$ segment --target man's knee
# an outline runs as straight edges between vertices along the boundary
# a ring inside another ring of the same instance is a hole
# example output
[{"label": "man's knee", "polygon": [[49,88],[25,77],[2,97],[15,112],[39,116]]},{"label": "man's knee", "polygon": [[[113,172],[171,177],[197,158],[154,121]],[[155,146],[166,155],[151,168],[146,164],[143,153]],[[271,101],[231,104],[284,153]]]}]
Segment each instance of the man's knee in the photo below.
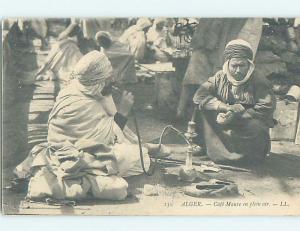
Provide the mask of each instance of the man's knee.
[{"label": "man's knee", "polygon": [[255,133],[253,134],[263,133],[263,134],[267,132],[268,134],[268,129],[263,123],[258,120],[254,119],[249,119],[251,120],[246,120],[248,121],[244,123],[244,129],[249,131],[250,132]]},{"label": "man's knee", "polygon": [[102,199],[115,200],[122,200],[126,198],[127,196],[127,192],[128,184],[123,178],[116,176],[96,176],[92,181],[92,192],[94,197]]}]

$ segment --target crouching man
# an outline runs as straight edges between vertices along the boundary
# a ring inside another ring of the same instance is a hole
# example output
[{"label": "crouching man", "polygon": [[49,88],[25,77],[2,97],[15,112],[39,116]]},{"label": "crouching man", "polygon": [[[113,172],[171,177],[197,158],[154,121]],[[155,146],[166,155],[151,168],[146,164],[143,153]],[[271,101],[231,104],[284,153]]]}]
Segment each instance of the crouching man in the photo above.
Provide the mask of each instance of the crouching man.
[{"label": "crouching man", "polygon": [[261,161],[270,150],[269,128],[274,126],[273,115],[276,103],[271,89],[267,80],[255,75],[253,60],[253,52],[249,43],[243,40],[232,40],[226,47],[224,53],[224,58],[225,62],[222,69],[200,86],[193,99],[195,104],[199,105],[201,113],[201,117],[203,136],[203,141],[207,154],[213,161],[225,163],[243,162],[250,163]]}]

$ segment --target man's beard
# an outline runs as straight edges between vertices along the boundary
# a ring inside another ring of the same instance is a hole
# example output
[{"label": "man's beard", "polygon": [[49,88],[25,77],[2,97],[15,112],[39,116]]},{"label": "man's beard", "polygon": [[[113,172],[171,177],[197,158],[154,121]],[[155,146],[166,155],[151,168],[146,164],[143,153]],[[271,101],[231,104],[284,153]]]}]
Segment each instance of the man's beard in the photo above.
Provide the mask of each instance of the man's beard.
[{"label": "man's beard", "polygon": [[240,81],[244,79],[247,73],[245,74],[233,74],[235,73],[231,74],[234,79],[238,81]]}]

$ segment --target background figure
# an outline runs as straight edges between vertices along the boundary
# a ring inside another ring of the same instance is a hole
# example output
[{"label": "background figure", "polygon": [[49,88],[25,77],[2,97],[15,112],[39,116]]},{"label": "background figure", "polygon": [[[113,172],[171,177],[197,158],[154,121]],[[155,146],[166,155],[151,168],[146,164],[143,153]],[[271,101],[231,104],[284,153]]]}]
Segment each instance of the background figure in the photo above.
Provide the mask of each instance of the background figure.
[{"label": "background figure", "polygon": [[168,22],[166,18],[156,18],[153,23],[146,35],[147,39],[147,43],[150,51],[152,55],[151,54],[151,58],[155,60],[155,61],[166,62],[168,61],[168,48],[172,45],[170,36],[167,25]]},{"label": "background figure", "polygon": [[121,83],[133,83],[137,82],[136,72],[135,67],[135,58],[133,54],[129,51],[127,46],[123,44],[118,41],[114,41],[112,37],[109,32],[105,31],[100,31],[96,33],[95,39],[101,51],[102,51],[106,54],[110,61],[112,65],[114,74],[114,78],[116,82]]},{"label": "background figure", "polygon": [[199,23],[193,37],[191,45],[193,52],[183,81],[179,104],[177,110],[177,118],[181,118],[185,115],[188,103],[190,102],[194,93],[198,86],[207,80],[209,76],[212,76],[214,72],[222,68],[223,60],[222,54],[226,44],[231,40],[239,38],[247,40],[251,45],[255,54],[259,43],[262,31],[262,19],[258,18],[239,18],[217,19],[212,18],[208,20],[204,18],[199,20]]},{"label": "background figure", "polygon": [[45,64],[38,70],[37,75],[37,80],[54,79],[58,78],[60,82],[65,82],[69,81],[70,73],[72,69],[73,69],[75,65],[83,55],[80,50],[79,43],[79,28],[71,23],[67,28],[67,29],[60,33],[58,40],[52,47],[47,57]]},{"label": "background figure", "polygon": [[41,43],[41,50],[42,50],[46,49],[47,43],[46,38],[48,30],[46,20],[41,18],[37,19],[18,19],[18,25],[20,29],[20,31],[26,34],[28,40],[30,36],[40,39]]},{"label": "background figure", "polygon": [[151,22],[148,18],[141,18],[137,21],[136,25],[134,25],[128,28],[119,39],[119,43],[120,42],[129,46],[128,47],[130,51],[135,57],[138,61],[142,61],[143,60],[145,56],[146,46],[146,38],[145,34],[148,30],[152,23]]},{"label": "background figure", "polygon": [[296,40],[298,47],[298,53],[300,50],[300,18],[295,18],[294,25],[295,30],[296,34]]},{"label": "background figure", "polygon": [[106,18],[82,19],[72,18],[69,24],[64,31],[61,32],[58,37],[58,41],[54,45],[48,55],[46,62],[43,66],[38,72],[38,76],[39,74],[46,75],[46,77],[40,76],[39,75],[38,79],[48,78],[47,75],[53,76],[61,81],[65,82],[69,80],[69,76],[70,72],[74,66],[79,60],[82,56],[90,51],[97,49],[97,44],[95,38],[96,33],[102,28],[106,29],[110,29],[112,19]]},{"label": "background figure", "polygon": [[78,46],[77,41],[72,38],[67,38],[62,40],[55,43],[50,51],[48,55],[45,63],[39,70],[37,74],[37,80],[50,79],[54,79],[58,78],[60,82],[65,82],[69,81],[70,73],[72,69],[82,56]]},{"label": "background figure", "polygon": [[68,27],[59,35],[58,39],[61,40],[69,36],[70,33],[76,31],[80,50],[83,54],[85,54],[93,50],[97,49],[97,45],[95,39],[94,39],[97,32],[101,30],[107,30],[111,29],[111,26],[113,22],[113,19],[109,18],[88,18],[82,19],[76,18],[72,18],[70,23]]}]

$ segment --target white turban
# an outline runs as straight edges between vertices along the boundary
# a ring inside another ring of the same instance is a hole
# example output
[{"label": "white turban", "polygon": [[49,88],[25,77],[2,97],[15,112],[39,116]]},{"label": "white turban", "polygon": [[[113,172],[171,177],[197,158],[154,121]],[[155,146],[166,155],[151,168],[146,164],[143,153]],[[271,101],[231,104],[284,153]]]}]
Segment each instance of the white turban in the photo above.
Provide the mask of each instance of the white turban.
[{"label": "white turban", "polygon": [[85,55],[78,61],[73,70],[71,74],[71,79],[78,79],[81,84],[87,86],[91,86],[105,81],[106,78],[112,77],[113,71],[110,61],[104,53],[94,50]]}]

